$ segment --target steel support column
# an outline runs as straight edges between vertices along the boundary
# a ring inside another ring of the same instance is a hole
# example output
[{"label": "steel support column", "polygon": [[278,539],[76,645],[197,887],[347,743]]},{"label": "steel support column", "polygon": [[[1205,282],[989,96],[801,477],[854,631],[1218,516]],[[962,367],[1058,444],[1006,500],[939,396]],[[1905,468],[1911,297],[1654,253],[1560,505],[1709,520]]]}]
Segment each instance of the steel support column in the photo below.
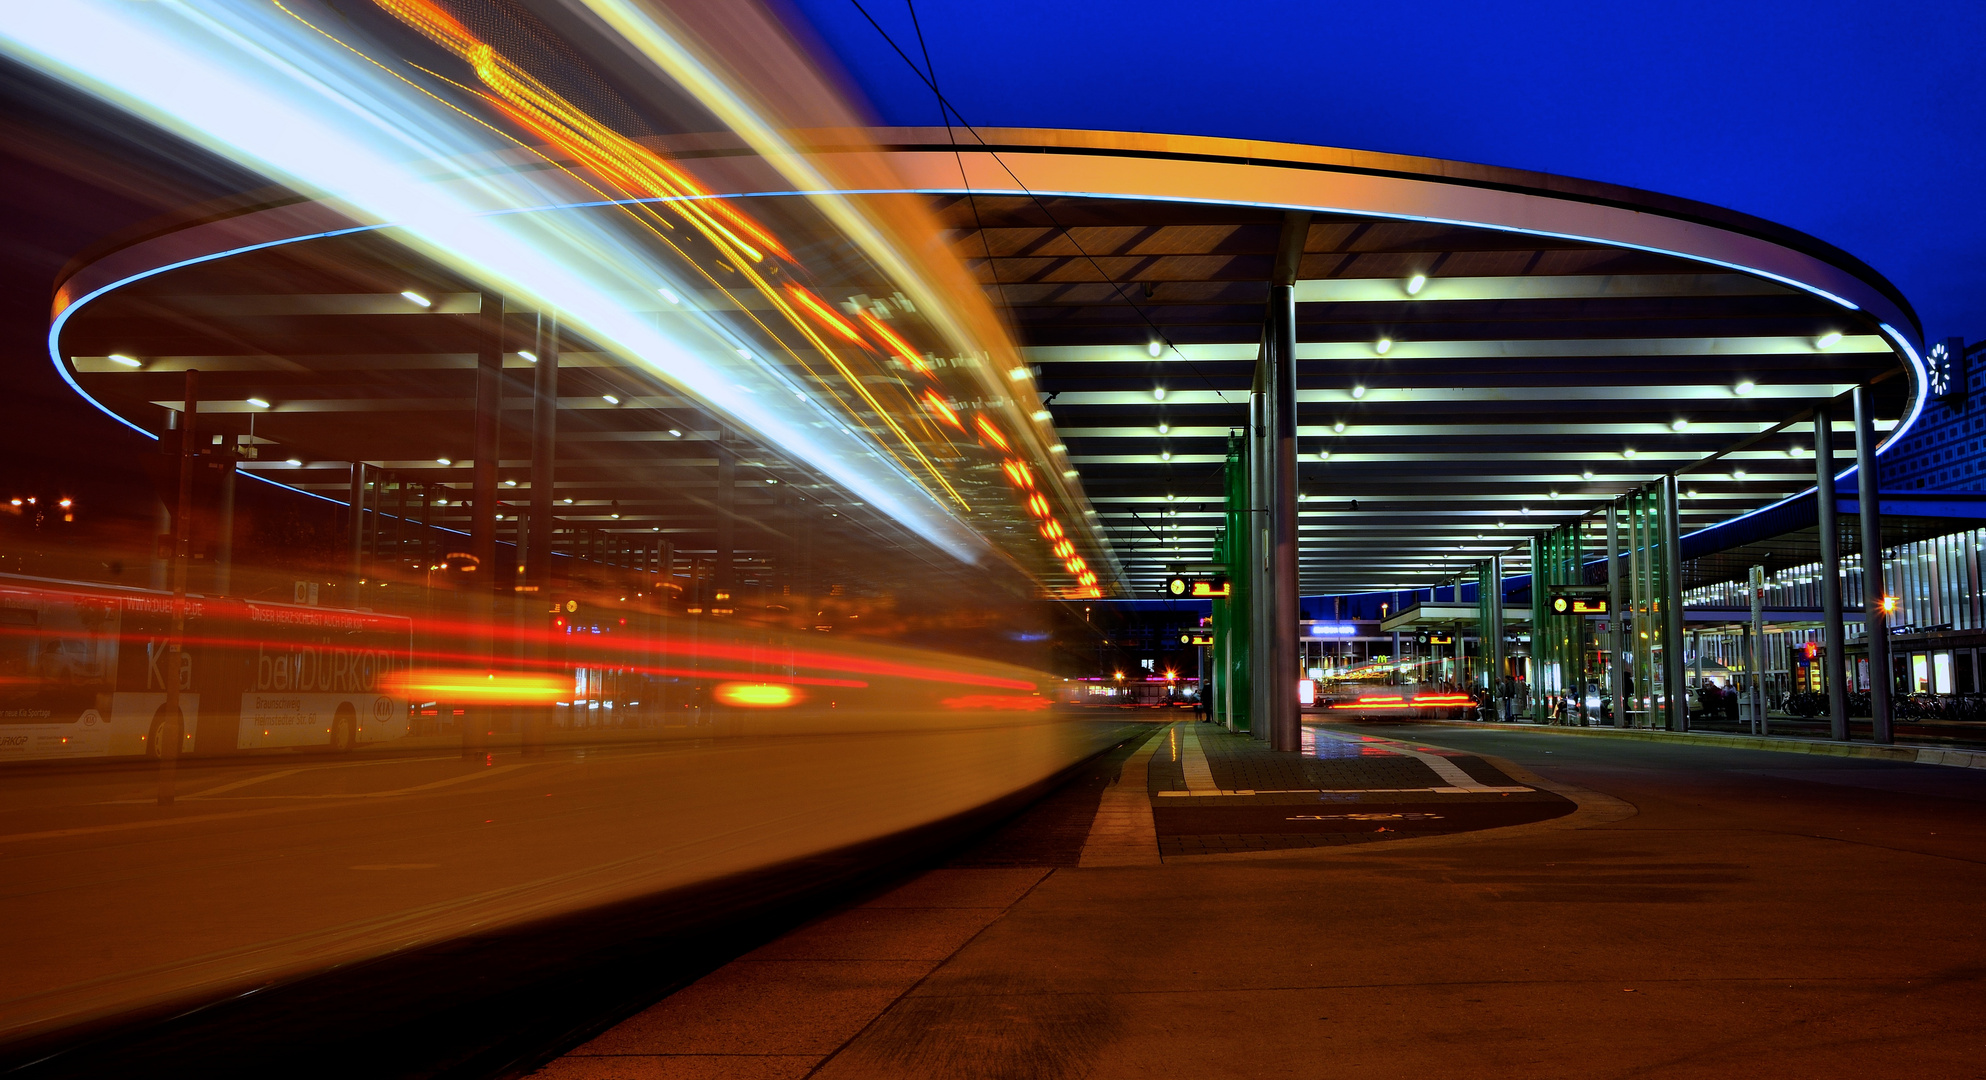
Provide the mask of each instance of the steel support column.
[{"label": "steel support column", "polygon": [[1823,404],[1814,410],[1813,429],[1813,449],[1817,494],[1817,525],[1821,564],[1820,582],[1824,624],[1824,649],[1823,668],[1828,700],[1831,738],[1841,741],[1848,741],[1847,690],[1842,677],[1845,667],[1845,630],[1843,621],[1838,519],[1830,408]]},{"label": "steel support column", "polygon": [[1269,408],[1265,354],[1270,345],[1265,335],[1258,358],[1255,382],[1250,397],[1250,422],[1248,447],[1249,497],[1248,529],[1244,549],[1248,557],[1250,638],[1249,661],[1249,719],[1251,736],[1266,740],[1270,728],[1269,685],[1266,672],[1271,661],[1270,626],[1271,588],[1267,572],[1269,556],[1268,541],[1269,534],[1267,481],[1268,445],[1267,432]]},{"label": "steel support column", "polygon": [[1663,622],[1663,674],[1666,723],[1670,731],[1688,731],[1686,678],[1685,671],[1678,484],[1676,476],[1672,473],[1663,476],[1661,487],[1660,517],[1663,576],[1661,602]]},{"label": "steel support column", "polygon": [[1761,564],[1750,567],[1748,579],[1750,608],[1747,632],[1750,647],[1745,661],[1750,670],[1750,683],[1749,698],[1752,704],[1752,733],[1760,736],[1769,735],[1769,721],[1766,710],[1765,680],[1766,654],[1764,631],[1764,616],[1765,568]]},{"label": "steel support column", "polygon": [[706,610],[713,615],[734,611],[737,605],[736,590],[736,455],[728,430],[720,429],[716,443],[717,471],[717,506],[715,566],[713,576],[713,592]]},{"label": "steel support column", "polygon": [[223,447],[219,464],[221,470],[219,518],[217,525],[217,552],[215,562],[213,589],[215,594],[225,596],[232,592],[232,574],[235,524],[237,468],[238,452],[234,444],[235,436],[228,436]]},{"label": "steel support column", "polygon": [[1503,556],[1499,553],[1489,560],[1488,585],[1489,589],[1488,608],[1490,618],[1489,647],[1486,651],[1490,666],[1490,689],[1493,701],[1501,708],[1501,689],[1507,663],[1506,632],[1504,613]]},{"label": "steel support column", "polygon": [[1531,601],[1529,669],[1525,685],[1529,694],[1529,711],[1534,722],[1545,723],[1551,718],[1547,700],[1547,663],[1551,654],[1550,633],[1547,623],[1546,579],[1546,560],[1542,538],[1534,535],[1528,541]]},{"label": "steel support column", "polygon": [[1300,664],[1298,653],[1299,590],[1297,432],[1297,404],[1293,286],[1279,283],[1271,288],[1269,330],[1274,347],[1267,351],[1271,362],[1272,448],[1271,558],[1270,563],[1272,636],[1270,642],[1270,742],[1273,750],[1295,752],[1301,748],[1301,720],[1297,686]]},{"label": "steel support column", "polygon": [[1853,409],[1855,426],[1862,579],[1865,613],[1864,625],[1868,648],[1873,741],[1879,744],[1893,743],[1892,681],[1889,645],[1888,613],[1884,605],[1886,588],[1881,537],[1880,490],[1880,463],[1876,454],[1877,439],[1874,424],[1873,402],[1869,388],[1864,385],[1853,390]]},{"label": "steel support column", "polygon": [[1609,594],[1608,617],[1609,691],[1613,705],[1613,724],[1617,727],[1628,727],[1627,674],[1624,649],[1628,641],[1624,628],[1622,577],[1623,573],[1619,524],[1619,506],[1617,502],[1609,502],[1606,513],[1607,574]]},{"label": "steel support column", "polygon": [[484,293],[481,299],[482,309],[477,328],[477,366],[475,374],[471,525],[471,551],[477,563],[476,592],[490,596],[501,577],[496,571],[496,512],[501,414],[501,390],[503,347],[503,302],[500,296]]},{"label": "steel support column", "polygon": [[347,600],[344,607],[357,607],[361,579],[363,575],[365,486],[367,466],[360,460],[351,463],[348,496],[348,533]]},{"label": "steel support column", "polygon": [[531,480],[529,548],[525,555],[527,591],[542,593],[550,591],[552,540],[556,527],[554,515],[559,358],[557,314],[547,313],[540,315],[535,351],[538,358],[533,375],[533,406],[530,462]]},{"label": "steel support column", "polygon": [[176,763],[183,750],[187,724],[182,705],[182,677],[186,667],[182,659],[187,609],[187,573],[191,555],[194,471],[197,467],[199,390],[197,369],[186,370],[180,425],[180,445],[176,511],[173,518],[173,551],[170,576],[173,599],[163,676],[165,698],[161,717],[148,734],[150,752],[159,762],[155,802],[164,807],[175,802]]}]

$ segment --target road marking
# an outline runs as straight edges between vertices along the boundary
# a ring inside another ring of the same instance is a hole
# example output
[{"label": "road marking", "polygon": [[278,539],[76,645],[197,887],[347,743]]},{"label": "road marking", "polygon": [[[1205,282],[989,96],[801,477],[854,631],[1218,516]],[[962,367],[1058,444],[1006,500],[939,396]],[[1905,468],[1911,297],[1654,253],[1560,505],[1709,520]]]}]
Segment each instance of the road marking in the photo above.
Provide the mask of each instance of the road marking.
[{"label": "road marking", "polygon": [[264,815],[279,811],[277,807],[216,813],[91,826],[85,826],[0,836],[0,844],[124,831],[206,821]]},{"label": "road marking", "polygon": [[1530,787],[1491,787],[1479,785],[1471,788],[1442,787],[1377,788],[1335,789],[1327,788],[1218,790],[1203,792],[1169,790],[1156,792],[1155,796],[1180,798],[1189,797],[1212,798],[1299,794],[1303,795],[1411,793],[1456,794],[1474,794],[1487,792],[1504,794],[1531,791]]},{"label": "road marking", "polygon": [[1197,733],[1198,724],[1191,724],[1185,728],[1183,770],[1188,795],[1212,795],[1220,792],[1212,777],[1210,767]]},{"label": "road marking", "polygon": [[[480,767],[474,772],[418,785],[375,792],[310,794],[240,795],[233,798],[244,800],[322,800],[380,798],[404,795],[432,790],[529,767],[524,763],[490,767]],[[212,792],[186,797],[185,801],[204,799],[212,796]],[[278,773],[260,779],[272,779],[286,774]]]},{"label": "road marking", "polygon": [[[317,763],[260,774],[180,796],[181,800],[205,798],[249,786],[301,773],[400,764],[460,760],[454,755],[445,756],[432,755],[423,757],[385,758],[371,760]],[[109,800],[94,805],[152,805],[156,800],[154,796],[138,799]]]},{"label": "road marking", "polygon": [[1361,813],[1306,815],[1293,815],[1284,819],[1291,821],[1329,821],[1342,820],[1365,821],[1402,820],[1440,820],[1444,816],[1438,813],[1416,812],[1365,812]]},{"label": "road marking", "polygon": [[1315,727],[1316,735],[1356,745],[1379,745],[1391,752],[1420,760],[1456,791],[1474,793],[1503,793],[1532,790],[1526,786],[1494,786],[1484,784],[1470,776],[1451,761],[1441,756],[1412,749],[1402,743],[1368,736],[1344,735]]}]

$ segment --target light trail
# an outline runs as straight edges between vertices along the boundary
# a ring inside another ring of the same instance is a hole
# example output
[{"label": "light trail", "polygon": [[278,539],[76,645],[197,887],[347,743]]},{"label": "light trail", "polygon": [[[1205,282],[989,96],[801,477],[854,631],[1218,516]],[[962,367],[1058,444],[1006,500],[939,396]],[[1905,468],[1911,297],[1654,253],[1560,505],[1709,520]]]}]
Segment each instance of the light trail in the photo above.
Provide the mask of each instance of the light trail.
[{"label": "light trail", "polygon": [[[792,393],[790,380],[765,362],[740,357],[736,335],[706,311],[660,318],[623,300],[677,284],[639,230],[629,231],[579,213],[513,211],[579,203],[591,194],[568,173],[495,168],[468,175],[434,166],[487,157],[506,148],[494,129],[271,6],[234,0],[207,3],[139,5],[83,0],[75,4],[12,6],[0,14],[0,40],[14,57],[92,91],[190,140],[302,190],[319,193],[360,220],[390,224],[402,243],[521,304],[560,312],[563,321],[601,348],[675,385],[724,417],[821,473],[884,515],[961,560],[978,562],[987,544],[940,501],[965,502],[927,458],[918,476],[885,460],[901,449],[924,456],[893,416],[918,414],[906,397],[900,409],[867,393],[860,373],[842,366],[842,374],[898,438],[896,446],[879,446],[840,418],[824,424],[822,404]],[[592,154],[598,172],[644,182],[637,194],[699,222],[742,266],[785,251],[768,232],[717,199],[703,197],[607,132],[585,129],[581,116],[558,107],[528,76],[484,53],[477,72],[536,108],[541,128],[556,119],[594,138],[560,143],[567,152],[605,147],[619,154]],[[899,336],[879,336],[878,352],[915,354]],[[427,29],[452,39],[458,31],[429,18]],[[387,0],[417,17],[426,5]],[[789,307],[783,314],[806,333],[804,316]],[[815,348],[839,364],[832,349],[815,337]],[[905,290],[929,293],[918,281],[904,280]]]}]

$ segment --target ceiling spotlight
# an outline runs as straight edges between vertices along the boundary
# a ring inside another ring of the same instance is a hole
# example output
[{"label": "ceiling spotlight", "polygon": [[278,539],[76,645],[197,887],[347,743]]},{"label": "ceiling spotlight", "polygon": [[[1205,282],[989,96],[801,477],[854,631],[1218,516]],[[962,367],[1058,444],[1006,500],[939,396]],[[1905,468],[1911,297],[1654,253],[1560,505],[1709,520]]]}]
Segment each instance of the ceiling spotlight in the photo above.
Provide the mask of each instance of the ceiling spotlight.
[{"label": "ceiling spotlight", "polygon": [[1336,433],[1343,433],[1345,429],[1345,424],[1342,420],[1333,422],[1333,431]]},{"label": "ceiling spotlight", "polygon": [[512,478],[508,480],[504,481],[504,486],[514,488],[518,486],[518,482]]},{"label": "ceiling spotlight", "polygon": [[622,402],[617,396],[610,394],[604,394],[601,399],[611,405],[618,405]]},{"label": "ceiling spotlight", "polygon": [[1678,418],[1672,421],[1671,427],[1673,431],[1682,431],[1686,429],[1688,425],[1688,420],[1683,418]]},{"label": "ceiling spotlight", "polygon": [[1056,443],[1049,447],[1050,452],[1061,453],[1065,453],[1067,449],[1066,445],[1061,443]]},{"label": "ceiling spotlight", "polygon": [[1164,401],[1166,392],[1164,387],[1160,386],[1154,388],[1153,393],[1154,399],[1158,401]]},{"label": "ceiling spotlight", "polygon": [[1684,497],[1688,499],[1695,499],[1699,496],[1693,488],[1684,492]]},{"label": "ceiling spotlight", "polygon": [[1031,369],[1024,365],[1012,369],[1007,373],[1011,381],[1020,381],[1031,377],[1032,373]]},{"label": "ceiling spotlight", "polygon": [[569,497],[563,500],[564,504],[571,505],[575,501]]},{"label": "ceiling spotlight", "polygon": [[1528,516],[1529,512],[1528,507],[1520,507],[1520,514]]},{"label": "ceiling spotlight", "polygon": [[1788,453],[1790,457],[1797,458],[1801,457],[1803,453],[1803,447],[1796,445],[1789,448]]},{"label": "ceiling spotlight", "polygon": [[122,354],[112,354],[107,357],[112,362],[131,368],[137,368],[141,366],[141,362],[133,357]]},{"label": "ceiling spotlight", "polygon": [[436,506],[446,506],[447,502],[446,498],[438,498],[434,500]]},{"label": "ceiling spotlight", "polygon": [[401,296],[423,308],[428,308],[432,306],[432,301],[420,294],[413,291],[401,291]]},{"label": "ceiling spotlight", "polygon": [[1815,343],[1816,348],[1824,350],[1830,348],[1842,340],[1843,336],[1839,331],[1830,331],[1817,339]]},{"label": "ceiling spotlight", "polygon": [[657,291],[659,295],[672,305],[679,305],[681,302],[681,297],[674,291],[666,287],[658,287]]},{"label": "ceiling spotlight", "polygon": [[1155,339],[1148,342],[1147,351],[1150,357],[1155,359],[1161,356],[1163,349],[1162,343],[1159,340]]},{"label": "ceiling spotlight", "polygon": [[1161,461],[1171,461],[1171,455],[1169,450],[1165,450],[1160,453],[1159,457]]},{"label": "ceiling spotlight", "polygon": [[440,457],[436,459],[437,464],[444,466],[451,466],[453,463],[452,459],[445,457]]},{"label": "ceiling spotlight", "polygon": [[1168,492],[1166,495],[1166,500],[1169,502],[1175,501],[1175,497],[1174,493]]},{"label": "ceiling spotlight", "polygon": [[1550,490],[1548,493],[1548,498],[1555,500],[1559,498],[1559,493],[1555,490]]},{"label": "ceiling spotlight", "polygon": [[1389,352],[1393,344],[1392,339],[1383,337],[1377,341],[1375,346],[1376,352],[1383,355]]},{"label": "ceiling spotlight", "polygon": [[1425,275],[1420,274],[1416,274],[1409,279],[1406,286],[1406,291],[1409,296],[1416,296],[1426,283],[1427,279]]},{"label": "ceiling spotlight", "polygon": [[1327,448],[1326,450],[1319,450],[1317,453],[1318,460],[1328,460],[1330,456],[1330,452]]},{"label": "ceiling spotlight", "polygon": [[1038,422],[1045,422],[1052,419],[1052,414],[1046,409],[1037,410],[1031,414],[1031,419]]},{"label": "ceiling spotlight", "polygon": [[293,467],[300,467],[303,463],[301,459],[295,458],[289,458],[285,463]]},{"label": "ceiling spotlight", "polygon": [[766,484],[777,484],[780,482],[775,478],[766,478]]},{"label": "ceiling spotlight", "polygon": [[1079,471],[1074,469],[1063,470],[1062,475],[1066,478],[1073,479],[1079,476]]},{"label": "ceiling spotlight", "polygon": [[1169,434],[1170,429],[1168,423],[1162,421],[1157,426],[1158,433],[1162,435]]},{"label": "ceiling spotlight", "polygon": [[1755,388],[1755,383],[1750,380],[1743,380],[1736,384],[1733,389],[1735,394],[1742,396],[1750,394]]},{"label": "ceiling spotlight", "polygon": [[1747,474],[1746,470],[1741,469],[1737,469],[1733,471],[1732,475],[1734,479],[1742,480],[1746,478]]},{"label": "ceiling spotlight", "polygon": [[667,431],[673,437],[681,438],[683,434],[681,430],[674,428],[672,428]]},{"label": "ceiling spotlight", "polygon": [[1595,474],[1592,469],[1589,468],[1582,471],[1582,479],[1588,480],[1592,480]]},{"label": "ceiling spotlight", "polygon": [[1633,447],[1623,449],[1622,454],[1623,458],[1631,459],[1635,457],[1637,452]]},{"label": "ceiling spotlight", "polygon": [[256,408],[265,409],[270,408],[270,403],[265,400],[258,398],[252,397],[245,399],[247,404]]},{"label": "ceiling spotlight", "polygon": [[534,352],[527,350],[519,350],[517,355],[522,359],[530,363],[538,363],[538,357]]}]

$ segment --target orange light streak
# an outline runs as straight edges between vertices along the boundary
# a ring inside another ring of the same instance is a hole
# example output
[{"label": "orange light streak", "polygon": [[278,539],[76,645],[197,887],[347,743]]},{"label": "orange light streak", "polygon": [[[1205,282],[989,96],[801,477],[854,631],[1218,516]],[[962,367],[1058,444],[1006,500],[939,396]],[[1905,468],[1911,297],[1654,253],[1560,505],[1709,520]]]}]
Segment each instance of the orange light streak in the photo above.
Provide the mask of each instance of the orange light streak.
[{"label": "orange light streak", "polygon": [[863,340],[854,328],[849,325],[809,290],[796,284],[788,283],[784,288],[793,296],[819,320],[851,341],[859,343]]},{"label": "orange light streak", "polygon": [[773,683],[745,683],[733,682],[719,685],[712,693],[720,703],[736,707],[755,708],[779,708],[796,704],[803,698],[793,686]]},{"label": "orange light streak", "polygon": [[975,418],[975,427],[1002,451],[1009,451],[1010,447],[1006,439],[998,433],[988,421],[983,416]]},{"label": "orange light streak", "polygon": [[866,326],[890,347],[898,358],[920,372],[928,372],[929,368],[922,360],[920,354],[914,350],[901,338],[880,321],[865,311],[859,311],[858,316]]},{"label": "orange light streak", "polygon": [[462,671],[405,671],[390,673],[380,681],[386,693],[403,695],[413,700],[434,700],[460,704],[550,704],[572,692],[571,680],[551,675]]},{"label": "orange light streak", "polygon": [[994,710],[1035,711],[1049,708],[1051,703],[1048,699],[1038,696],[992,695],[967,695],[958,697],[942,699],[941,703],[948,708],[959,710]]},{"label": "orange light streak", "polygon": [[926,390],[923,400],[929,409],[941,420],[962,432],[966,429],[956,415],[933,390]]}]

